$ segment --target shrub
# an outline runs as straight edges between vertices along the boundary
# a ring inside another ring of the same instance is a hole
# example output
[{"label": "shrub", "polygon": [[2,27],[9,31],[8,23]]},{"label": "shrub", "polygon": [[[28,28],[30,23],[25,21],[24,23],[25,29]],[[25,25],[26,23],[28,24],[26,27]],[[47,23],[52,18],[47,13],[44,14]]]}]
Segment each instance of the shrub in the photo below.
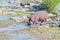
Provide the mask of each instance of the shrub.
[{"label": "shrub", "polygon": [[60,0],[43,0],[43,4],[44,4],[48,7],[50,8],[48,10],[51,12],[55,12],[56,10],[57,3],[58,5],[60,2]]}]

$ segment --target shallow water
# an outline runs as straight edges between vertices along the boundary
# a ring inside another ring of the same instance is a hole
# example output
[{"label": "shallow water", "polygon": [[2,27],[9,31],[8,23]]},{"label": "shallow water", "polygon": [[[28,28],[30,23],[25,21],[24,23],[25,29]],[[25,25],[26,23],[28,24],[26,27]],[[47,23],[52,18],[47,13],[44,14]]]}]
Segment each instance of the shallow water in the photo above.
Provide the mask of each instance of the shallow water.
[{"label": "shallow water", "polygon": [[27,23],[17,23],[15,24],[9,25],[8,27],[0,28],[0,32],[6,30],[16,30],[24,28],[28,28],[28,27]]},{"label": "shallow water", "polygon": [[37,40],[37,37],[31,36],[27,34],[19,34],[17,38],[13,38],[12,40]]},{"label": "shallow water", "polygon": [[0,0],[0,2],[9,2],[11,0]]},{"label": "shallow water", "polygon": [[[17,24],[13,24],[6,26],[8,27],[0,28],[0,31],[5,30],[14,30],[22,28],[27,28],[27,26],[28,28],[27,23],[15,23]],[[0,20],[8,20],[13,16],[0,16]],[[20,15],[21,18],[23,15]],[[19,17],[19,16],[18,15],[18,17]]]},{"label": "shallow water", "polygon": [[0,16],[0,20],[6,20],[10,19],[10,16]]},{"label": "shallow water", "polygon": [[16,29],[25,28],[29,27],[27,25],[27,23],[15,23],[17,24],[13,24],[8,27],[9,28]]},{"label": "shallow water", "polygon": [[[17,30],[23,28],[28,28],[27,23],[18,23],[10,25],[9,26],[4,28],[0,28],[0,32],[2,32],[7,35],[10,36],[16,36],[16,38],[9,39],[12,40],[37,40],[37,37],[31,36],[27,34],[18,34],[18,35],[15,33],[11,33],[8,31],[12,31]],[[6,30],[8,32],[4,32],[5,31]]]},{"label": "shallow water", "polygon": [[[17,35],[15,32],[14,34],[9,32],[10,31],[18,30],[23,28],[27,28],[27,26],[28,28],[27,23],[18,23],[10,25],[7,27],[0,28],[0,33],[3,32],[5,33],[3,34],[5,34],[9,36],[17,36],[16,38],[8,39],[11,40],[26,40],[31,39],[32,40],[36,40],[36,38],[28,35],[26,34],[19,34]],[[5,30],[8,32],[4,32]]]}]

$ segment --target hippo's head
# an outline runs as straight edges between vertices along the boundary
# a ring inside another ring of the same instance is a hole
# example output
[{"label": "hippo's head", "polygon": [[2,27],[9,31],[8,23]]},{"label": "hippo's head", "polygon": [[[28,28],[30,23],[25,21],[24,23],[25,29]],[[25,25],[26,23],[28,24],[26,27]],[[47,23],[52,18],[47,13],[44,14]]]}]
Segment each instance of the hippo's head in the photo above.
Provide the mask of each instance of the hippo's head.
[{"label": "hippo's head", "polygon": [[31,19],[30,17],[29,20],[28,25],[31,25],[35,23],[31,20]]},{"label": "hippo's head", "polygon": [[28,25],[30,25],[34,24],[33,18],[32,20],[31,17],[32,19],[31,15],[34,15],[32,14],[28,16],[27,15],[28,21]]},{"label": "hippo's head", "polygon": [[30,21],[29,20],[28,25],[32,25],[33,23],[34,22]]}]

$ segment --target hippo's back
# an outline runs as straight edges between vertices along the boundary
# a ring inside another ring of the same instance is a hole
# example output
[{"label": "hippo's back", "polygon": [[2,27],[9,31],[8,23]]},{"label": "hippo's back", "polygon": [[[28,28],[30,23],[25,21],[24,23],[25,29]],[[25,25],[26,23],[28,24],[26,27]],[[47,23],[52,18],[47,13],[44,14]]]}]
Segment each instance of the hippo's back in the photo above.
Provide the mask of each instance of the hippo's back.
[{"label": "hippo's back", "polygon": [[45,11],[39,11],[35,13],[34,12],[35,17],[38,17],[43,20],[44,19],[46,18],[47,20],[48,16],[48,13]]}]

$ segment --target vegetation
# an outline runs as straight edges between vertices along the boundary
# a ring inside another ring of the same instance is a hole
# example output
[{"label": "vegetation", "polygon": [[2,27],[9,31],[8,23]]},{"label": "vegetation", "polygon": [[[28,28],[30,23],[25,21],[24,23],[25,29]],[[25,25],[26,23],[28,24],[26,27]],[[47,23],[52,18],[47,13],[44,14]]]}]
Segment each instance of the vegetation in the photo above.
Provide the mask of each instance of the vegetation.
[{"label": "vegetation", "polygon": [[43,4],[38,5],[38,7],[34,9],[34,11],[43,10],[47,10],[49,12],[55,12],[57,8],[57,6],[60,2],[60,0],[43,0],[42,3]]},{"label": "vegetation", "polygon": [[48,8],[49,6],[49,11],[51,12],[55,12],[56,10],[56,5],[60,3],[60,0],[43,0],[43,4],[45,4]]}]

